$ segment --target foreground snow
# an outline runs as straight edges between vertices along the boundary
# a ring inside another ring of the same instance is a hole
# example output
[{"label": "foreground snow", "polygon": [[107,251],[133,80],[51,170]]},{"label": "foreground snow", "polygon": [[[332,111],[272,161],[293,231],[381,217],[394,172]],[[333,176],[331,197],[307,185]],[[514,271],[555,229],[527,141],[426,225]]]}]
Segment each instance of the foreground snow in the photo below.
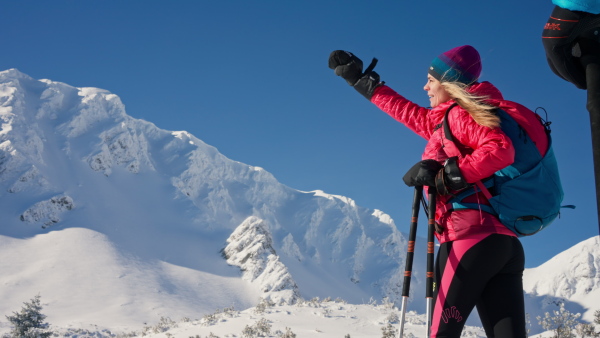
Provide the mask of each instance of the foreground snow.
[{"label": "foreground snow", "polygon": [[[59,336],[84,338],[86,337],[243,337],[292,337],[291,332],[298,337],[333,337],[342,338],[348,335],[353,338],[368,337],[381,337],[384,328],[398,330],[399,310],[389,303],[379,304],[349,304],[341,300],[320,300],[316,298],[308,301],[302,300],[294,305],[268,305],[264,302],[252,308],[241,311],[232,308],[219,309],[212,313],[196,319],[163,317],[159,322],[146,324],[138,330],[118,332],[100,328],[94,325],[78,328],[66,328],[50,327]],[[425,315],[419,315],[412,311],[406,314],[405,337],[425,337]],[[482,328],[467,326],[462,336],[473,337],[486,337]],[[3,322],[0,326],[0,333],[8,333],[8,324]],[[256,332],[254,336],[250,332]]]},{"label": "foreground snow", "polygon": [[[401,312],[389,303],[349,304],[342,300],[335,300],[315,298],[311,300],[300,300],[296,305],[274,305],[263,301],[255,307],[240,311],[233,307],[218,309],[211,313],[195,319],[184,317],[175,319],[164,315],[157,323],[146,323],[138,329],[125,331],[113,330],[95,325],[83,325],[79,327],[65,327],[49,326],[56,336],[77,338],[130,337],[206,337],[210,338],[241,337],[256,337],[301,338],[306,337],[341,338],[382,337],[384,330],[393,330],[395,337],[399,326],[398,318]],[[405,338],[425,337],[425,315],[410,311],[406,314]],[[483,338],[487,336],[482,328],[467,325],[463,331],[462,337]],[[9,323],[0,321],[0,337],[10,332]],[[553,332],[546,332],[529,336],[533,338],[553,338]]]},{"label": "foreground snow", "polygon": [[[366,304],[358,305],[348,304],[339,300],[330,300],[320,301],[314,299],[309,301],[302,301],[295,305],[287,305],[268,307],[263,310],[260,306],[239,312],[217,314],[216,322],[209,322],[205,319],[179,323],[168,331],[149,334],[148,337],[166,337],[168,333],[176,337],[205,336],[212,334],[221,337],[241,337],[244,330],[255,329],[265,327],[269,329],[268,337],[279,337],[290,331],[298,337],[344,337],[349,334],[352,338],[363,337],[382,337],[382,329],[390,323],[397,330],[399,311],[389,304]],[[425,337],[425,315],[418,315],[414,312],[409,312],[404,332],[407,337]],[[468,327],[465,331],[469,337],[485,337],[484,332],[481,328]]]}]

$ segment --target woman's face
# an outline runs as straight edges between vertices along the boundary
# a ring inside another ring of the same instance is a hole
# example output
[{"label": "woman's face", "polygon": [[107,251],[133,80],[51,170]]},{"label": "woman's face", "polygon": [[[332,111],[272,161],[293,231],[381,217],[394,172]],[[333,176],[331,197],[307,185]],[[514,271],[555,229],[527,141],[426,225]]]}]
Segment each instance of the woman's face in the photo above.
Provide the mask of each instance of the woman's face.
[{"label": "woman's face", "polygon": [[429,74],[428,74],[427,78],[427,82],[423,89],[428,92],[427,93],[429,97],[431,107],[435,107],[451,99],[450,95],[446,91],[441,84],[441,82]]}]

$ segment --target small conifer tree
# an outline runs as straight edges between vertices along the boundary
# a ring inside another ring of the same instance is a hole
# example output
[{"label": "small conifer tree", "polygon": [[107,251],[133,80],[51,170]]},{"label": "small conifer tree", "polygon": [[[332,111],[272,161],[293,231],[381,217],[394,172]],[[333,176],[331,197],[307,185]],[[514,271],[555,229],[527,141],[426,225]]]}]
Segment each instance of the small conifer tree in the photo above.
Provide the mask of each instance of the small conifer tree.
[{"label": "small conifer tree", "polygon": [[382,334],[382,338],[394,338],[398,335],[398,331],[392,324],[388,322],[386,326],[382,327],[381,326]]},{"label": "small conifer tree", "polygon": [[13,316],[6,316],[9,322],[14,326],[11,332],[11,337],[26,338],[44,338],[52,336],[52,332],[47,330],[49,324],[44,322],[46,316],[41,313],[42,308],[40,300],[40,295],[38,294],[28,302],[25,302],[20,312],[13,312]]}]

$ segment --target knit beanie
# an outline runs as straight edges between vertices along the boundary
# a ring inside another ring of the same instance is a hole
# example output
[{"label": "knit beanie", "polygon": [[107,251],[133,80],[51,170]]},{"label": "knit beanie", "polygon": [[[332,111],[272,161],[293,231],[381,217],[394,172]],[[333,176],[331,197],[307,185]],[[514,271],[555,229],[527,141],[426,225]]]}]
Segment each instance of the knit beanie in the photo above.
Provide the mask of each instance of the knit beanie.
[{"label": "knit beanie", "polygon": [[477,81],[480,75],[482,69],[480,55],[474,47],[467,45],[457,47],[443,53],[434,59],[431,64],[428,71],[433,77],[442,82],[460,82],[469,85]]}]

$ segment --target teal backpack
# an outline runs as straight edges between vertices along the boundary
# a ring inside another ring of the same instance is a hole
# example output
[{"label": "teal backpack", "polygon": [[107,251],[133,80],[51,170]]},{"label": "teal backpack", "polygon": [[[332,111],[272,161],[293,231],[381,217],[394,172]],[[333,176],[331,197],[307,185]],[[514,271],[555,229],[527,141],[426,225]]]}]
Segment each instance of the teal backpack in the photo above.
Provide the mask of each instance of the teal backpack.
[{"label": "teal backpack", "polygon": [[[524,130],[510,114],[499,108],[495,111],[501,120],[501,129],[511,140],[515,149],[515,158],[514,163],[498,171],[488,178],[476,183],[477,189],[468,189],[459,193],[453,198],[449,202],[454,210],[467,209],[482,210],[497,216],[503,224],[520,237],[533,235],[551,224],[559,215],[564,195],[561,183],[556,159],[552,148],[549,123],[543,123],[538,116],[540,123],[544,126],[548,140],[548,149],[545,155],[541,155],[535,144]],[[488,199],[491,205],[460,202],[466,197],[474,194],[480,190]],[[446,112],[443,123],[445,138],[456,144],[447,121],[449,112],[457,104],[453,104]],[[575,208],[570,205],[562,207]]]}]

